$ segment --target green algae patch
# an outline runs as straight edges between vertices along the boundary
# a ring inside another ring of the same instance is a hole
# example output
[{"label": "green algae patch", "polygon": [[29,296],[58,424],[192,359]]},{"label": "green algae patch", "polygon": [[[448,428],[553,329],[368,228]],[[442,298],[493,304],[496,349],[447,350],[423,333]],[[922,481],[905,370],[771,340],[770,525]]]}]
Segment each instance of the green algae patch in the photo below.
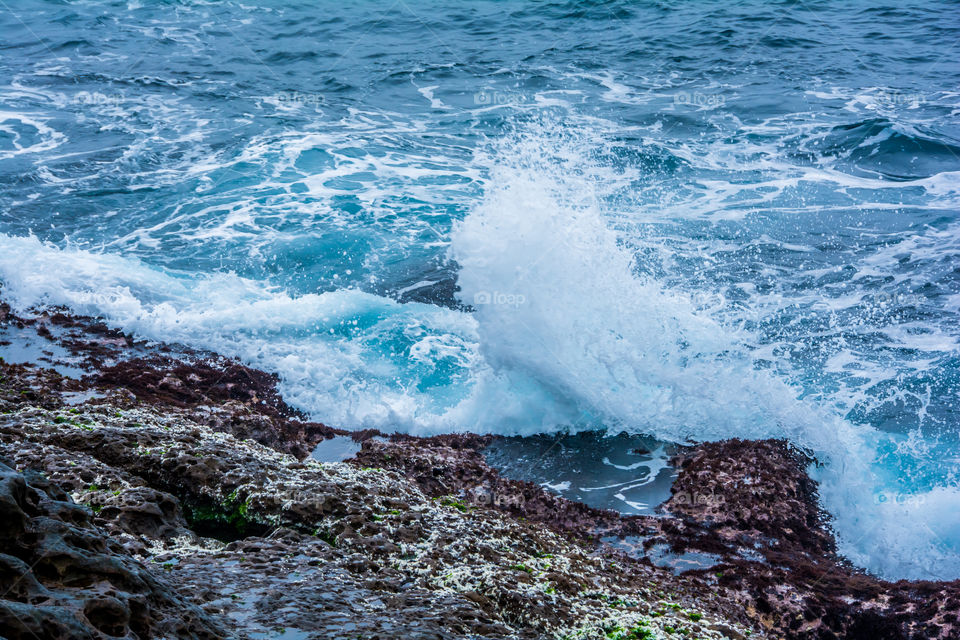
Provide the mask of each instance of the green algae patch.
[{"label": "green algae patch", "polygon": [[261,522],[252,516],[249,509],[249,500],[242,500],[236,490],[226,497],[222,503],[185,503],[183,507],[186,520],[197,533],[225,541],[233,541],[244,538],[250,535],[259,535],[266,532],[270,529],[269,525]]}]

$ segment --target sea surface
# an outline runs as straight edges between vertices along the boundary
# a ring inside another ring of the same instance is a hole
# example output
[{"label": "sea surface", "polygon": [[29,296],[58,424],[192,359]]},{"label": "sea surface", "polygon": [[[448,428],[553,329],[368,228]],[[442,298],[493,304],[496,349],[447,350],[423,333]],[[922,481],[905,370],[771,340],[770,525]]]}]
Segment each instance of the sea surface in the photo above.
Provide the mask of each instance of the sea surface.
[{"label": "sea surface", "polygon": [[[960,570],[960,5],[950,1],[757,1],[566,2],[433,0],[208,2],[200,1],[0,0],[0,295],[20,310],[60,304],[150,339],[212,349],[280,375],[286,400],[334,426],[429,433],[471,431],[530,436],[592,431],[673,443],[730,438],[786,438],[819,458],[812,470],[847,558],[888,578],[959,578]],[[565,458],[556,455],[531,460],[544,478]]]}]

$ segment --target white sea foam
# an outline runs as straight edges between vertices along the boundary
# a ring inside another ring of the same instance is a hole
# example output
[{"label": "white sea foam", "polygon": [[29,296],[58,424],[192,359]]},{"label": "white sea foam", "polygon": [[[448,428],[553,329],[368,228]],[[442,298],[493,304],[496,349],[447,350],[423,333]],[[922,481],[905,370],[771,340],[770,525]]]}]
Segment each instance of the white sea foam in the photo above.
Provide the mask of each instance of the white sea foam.
[{"label": "white sea foam", "polygon": [[672,441],[781,437],[813,452],[824,466],[813,471],[821,482],[822,502],[833,515],[843,552],[856,562],[890,577],[960,576],[960,555],[955,545],[960,541],[960,492],[951,485],[924,491],[898,493],[886,490],[882,470],[873,465],[881,435],[867,427],[853,425],[828,410],[798,399],[799,391],[784,380],[757,368],[746,338],[698,313],[694,301],[651,280],[637,277],[632,255],[606,225],[590,174],[589,161],[570,149],[581,141],[571,141],[557,149],[544,148],[543,137],[531,135],[498,150],[486,199],[456,230],[452,251],[461,267],[460,282],[465,302],[492,300],[494,293],[523,299],[523,304],[481,304],[476,313],[481,356],[496,369],[522,372],[571,402],[582,415],[600,417],[608,427],[652,434]]},{"label": "white sea foam", "polygon": [[0,146],[0,160],[7,159],[26,154],[37,154],[55,149],[66,141],[66,136],[45,123],[43,118],[38,118],[28,114],[0,110],[0,132],[9,139],[6,148]]}]

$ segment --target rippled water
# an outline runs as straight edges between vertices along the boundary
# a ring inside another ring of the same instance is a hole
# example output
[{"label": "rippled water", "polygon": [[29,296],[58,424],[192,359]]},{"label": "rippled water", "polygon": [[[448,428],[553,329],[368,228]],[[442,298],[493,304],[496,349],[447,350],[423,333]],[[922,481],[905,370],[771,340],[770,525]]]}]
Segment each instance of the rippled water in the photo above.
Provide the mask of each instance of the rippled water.
[{"label": "rippled water", "polygon": [[525,435],[585,428],[643,433],[674,442],[731,437],[786,437],[818,455],[822,495],[849,558],[887,577],[960,577],[959,397],[960,387],[960,73],[953,48],[960,39],[960,12],[954,3],[925,0],[905,7],[864,2],[268,2],[51,2],[8,0],[0,6],[0,270],[4,296],[19,306],[64,304],[150,338],[216,349],[282,375],[286,398],[329,424],[427,433],[465,429]]}]

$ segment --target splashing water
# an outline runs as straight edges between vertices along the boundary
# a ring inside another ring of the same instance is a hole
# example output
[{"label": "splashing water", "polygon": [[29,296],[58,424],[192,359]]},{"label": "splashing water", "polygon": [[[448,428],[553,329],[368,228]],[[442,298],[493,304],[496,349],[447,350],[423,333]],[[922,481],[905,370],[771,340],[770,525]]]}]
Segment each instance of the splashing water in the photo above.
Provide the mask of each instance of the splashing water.
[{"label": "splashing water", "polygon": [[523,373],[568,402],[568,424],[598,420],[610,430],[652,434],[667,441],[784,438],[812,452],[824,466],[811,470],[820,481],[823,504],[833,516],[843,554],[887,576],[953,575],[960,567],[955,541],[960,539],[960,515],[950,507],[960,501],[960,491],[952,484],[905,496],[894,496],[882,478],[891,471],[875,465],[882,437],[871,428],[850,423],[832,411],[800,399],[801,389],[759,365],[761,356],[748,346],[755,338],[724,326],[698,310],[696,302],[651,278],[638,276],[634,253],[626,249],[604,220],[590,159],[574,155],[569,140],[556,158],[545,152],[543,137],[527,136],[496,156],[517,161],[496,168],[487,198],[457,229],[453,244],[465,300],[479,301],[476,314],[481,354],[495,367]]}]

